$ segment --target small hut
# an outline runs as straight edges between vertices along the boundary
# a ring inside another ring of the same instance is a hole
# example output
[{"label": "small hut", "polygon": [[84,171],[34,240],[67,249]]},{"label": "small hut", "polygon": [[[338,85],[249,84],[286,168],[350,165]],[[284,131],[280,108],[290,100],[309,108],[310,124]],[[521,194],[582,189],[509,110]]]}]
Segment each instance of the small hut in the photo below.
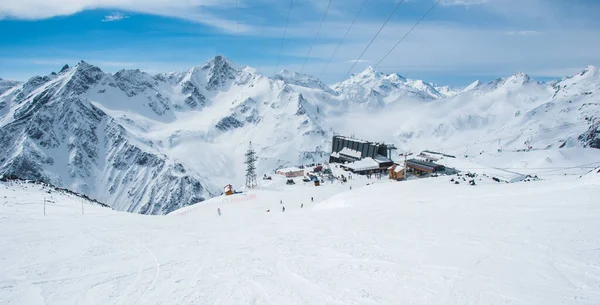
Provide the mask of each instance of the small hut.
[{"label": "small hut", "polygon": [[234,194],[233,188],[231,184],[229,184],[224,187],[224,193],[226,196]]},{"label": "small hut", "polygon": [[389,179],[394,180],[400,181],[405,179],[404,174],[404,167],[401,166],[397,164],[395,164],[389,168]]}]

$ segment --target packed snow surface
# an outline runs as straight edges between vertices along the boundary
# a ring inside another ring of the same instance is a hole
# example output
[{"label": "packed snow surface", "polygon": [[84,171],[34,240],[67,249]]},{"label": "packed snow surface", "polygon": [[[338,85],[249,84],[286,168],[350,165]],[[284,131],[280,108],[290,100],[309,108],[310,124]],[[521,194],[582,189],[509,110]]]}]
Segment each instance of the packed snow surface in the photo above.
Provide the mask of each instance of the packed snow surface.
[{"label": "packed snow surface", "polygon": [[[296,185],[285,185],[285,178],[274,176],[272,181],[260,181],[259,189],[230,196],[221,196],[161,216],[138,215],[85,204],[85,215],[81,211],[82,202],[78,199],[48,192],[39,186],[0,184],[0,304],[355,304],[598,304],[600,297],[600,182],[595,169],[582,178],[557,176],[542,181],[500,183],[478,176],[476,186],[450,183],[450,177],[394,182],[353,177],[344,184],[326,181],[319,188],[296,179]],[[43,216],[43,197],[52,201]],[[219,206],[223,216],[216,215]]]}]

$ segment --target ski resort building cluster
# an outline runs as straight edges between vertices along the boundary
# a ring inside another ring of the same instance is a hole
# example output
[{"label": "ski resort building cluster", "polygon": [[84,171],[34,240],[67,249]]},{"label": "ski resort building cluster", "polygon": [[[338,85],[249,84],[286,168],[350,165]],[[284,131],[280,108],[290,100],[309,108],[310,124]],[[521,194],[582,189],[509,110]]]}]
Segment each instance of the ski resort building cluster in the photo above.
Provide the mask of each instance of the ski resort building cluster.
[{"label": "ski resort building cluster", "polygon": [[416,156],[401,163],[395,163],[392,159],[393,153],[397,148],[392,144],[380,143],[361,140],[350,137],[335,135],[332,140],[332,151],[329,159],[330,163],[339,163],[341,168],[350,172],[363,175],[378,174],[388,174],[391,180],[405,180],[408,173],[412,174],[416,176],[421,176],[429,174],[445,172],[446,166],[435,163],[443,158],[453,156],[427,150],[423,151]]}]

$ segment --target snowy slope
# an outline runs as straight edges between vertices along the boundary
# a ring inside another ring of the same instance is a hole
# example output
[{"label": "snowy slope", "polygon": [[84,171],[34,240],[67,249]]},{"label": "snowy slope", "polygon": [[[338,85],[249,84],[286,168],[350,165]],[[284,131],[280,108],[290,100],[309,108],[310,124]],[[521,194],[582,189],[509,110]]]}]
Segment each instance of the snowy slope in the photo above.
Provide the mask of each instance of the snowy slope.
[{"label": "snowy slope", "polygon": [[[553,158],[566,148],[600,147],[600,124],[592,125],[600,112],[598,105],[600,77],[596,67],[589,67],[577,75],[551,83],[540,83],[521,73],[485,84],[477,82],[460,91],[419,80],[411,80],[396,74],[385,75],[369,68],[330,88],[314,77],[285,70],[270,79],[248,67],[242,67],[221,56],[185,71],[151,75],[139,70],[122,70],[114,74],[105,73],[95,66],[82,62],[73,67],[66,66],[58,73],[35,77],[0,94],[0,141],[6,149],[0,151],[0,172],[46,181],[82,192],[121,210],[143,213],[161,214],[220,194],[223,185],[233,183],[237,189],[243,182],[243,155],[251,141],[259,156],[258,175],[268,174],[278,167],[319,162],[327,159],[333,132],[375,141],[387,141],[395,144],[402,150],[439,150],[489,163],[485,155],[541,149],[540,158]],[[522,155],[509,155],[519,160]]]},{"label": "snowy slope", "polygon": [[[329,304],[595,304],[600,298],[600,266],[598,260],[599,230],[599,183],[570,178],[512,184],[454,185],[444,178],[398,182],[384,181],[367,186],[365,180],[350,180],[354,187],[350,192],[347,184],[302,185],[286,186],[283,179],[275,180],[244,197],[217,197],[197,206],[184,208],[187,212],[161,216],[138,215],[91,207],[81,216],[79,202],[54,198],[46,217],[41,212],[44,193],[0,184],[0,219],[3,228],[0,232],[0,304],[7,304]],[[285,203],[286,213],[281,212],[280,199]],[[216,208],[221,207],[223,216],[217,217]]]},{"label": "snowy slope", "polygon": [[0,79],[0,94],[2,94],[12,88],[18,85],[20,83],[16,81],[5,80],[1,78]]}]

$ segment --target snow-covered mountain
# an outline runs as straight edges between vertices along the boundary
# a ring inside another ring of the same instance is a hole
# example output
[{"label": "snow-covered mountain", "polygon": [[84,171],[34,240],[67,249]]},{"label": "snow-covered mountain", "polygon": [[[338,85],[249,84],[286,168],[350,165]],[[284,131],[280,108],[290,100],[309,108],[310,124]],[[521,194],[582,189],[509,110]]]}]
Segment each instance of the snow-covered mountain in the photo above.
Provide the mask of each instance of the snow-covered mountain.
[{"label": "snow-covered mountain", "polygon": [[239,66],[222,56],[217,56],[203,64],[185,71],[152,75],[139,70],[122,70],[111,75],[83,61],[73,67],[65,66],[60,72],[32,78],[24,83],[13,83],[0,96],[0,174],[13,174],[23,178],[42,180],[84,193],[117,209],[141,213],[161,214],[220,194],[222,185],[232,183],[238,188],[243,180],[243,155],[250,141],[257,151],[259,176],[280,166],[318,162],[327,159],[332,133],[355,134],[366,139],[391,141],[403,149],[435,149],[470,154],[502,148],[516,150],[531,146],[536,149],[582,146],[598,147],[598,130],[591,124],[600,112],[598,105],[600,78],[596,68],[590,67],[577,75],[548,84],[535,81],[524,73],[486,83],[476,82],[461,91],[419,80],[411,80],[396,74],[385,75],[370,68],[330,87],[314,77],[285,70],[271,78],[255,72],[252,68]]},{"label": "snow-covered mountain", "polygon": [[18,85],[20,83],[16,81],[5,80],[1,78],[0,79],[0,94],[2,94],[12,88]]},{"label": "snow-covered mountain", "polygon": [[457,91],[447,86],[440,86],[420,80],[407,79],[398,74],[386,74],[376,71],[373,67],[368,67],[364,71],[353,75],[348,79],[334,85],[333,88],[349,99],[360,103],[369,101],[377,94],[377,103],[367,105],[372,106],[383,106],[387,104],[402,100],[404,98],[419,98],[425,100],[434,100],[455,95]]}]

